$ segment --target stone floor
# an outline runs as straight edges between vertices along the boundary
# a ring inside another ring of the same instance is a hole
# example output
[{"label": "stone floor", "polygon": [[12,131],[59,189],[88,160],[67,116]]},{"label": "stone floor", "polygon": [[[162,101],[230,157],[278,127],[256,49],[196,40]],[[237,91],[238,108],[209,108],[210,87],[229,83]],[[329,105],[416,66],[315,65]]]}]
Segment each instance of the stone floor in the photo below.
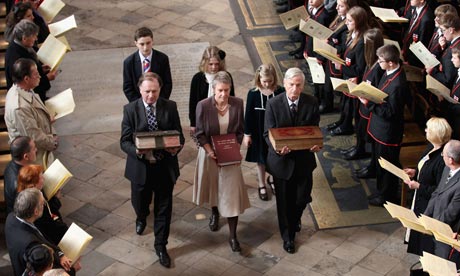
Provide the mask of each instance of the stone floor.
[{"label": "stone floor", "polygon": [[[243,163],[243,170],[252,206],[240,218],[238,234],[243,250],[241,254],[232,253],[227,242],[228,229],[224,219],[219,220],[221,225],[219,232],[210,232],[207,227],[208,219],[198,220],[196,215],[203,214],[208,217],[209,209],[196,206],[190,202],[195,165],[196,149],[189,136],[180,157],[181,175],[174,189],[173,219],[168,247],[174,266],[168,270],[160,265],[153,249],[152,215],[144,235],[139,236],[134,233],[134,215],[130,202],[130,184],[123,176],[126,155],[119,149],[119,128],[101,133],[86,133],[67,135],[63,125],[57,156],[75,176],[65,187],[62,212],[67,223],[76,222],[94,237],[83,257],[81,275],[263,275],[352,275],[356,276],[391,275],[396,276],[409,274],[409,266],[418,259],[405,253],[406,248],[402,241],[405,230],[396,223],[317,231],[309,209],[304,213],[302,229],[297,238],[297,252],[291,255],[284,252],[277,228],[275,199],[263,203],[257,197],[255,166],[249,163]],[[67,36],[75,54],[79,53],[84,61],[86,51],[101,49],[108,50],[132,46],[132,34],[137,27],[145,25],[154,29],[156,45],[207,42],[227,50],[228,69],[234,77],[237,95],[243,98],[250,87],[254,68],[227,0],[65,0],[67,5],[58,17],[75,14],[79,27]],[[3,235],[3,227],[1,227],[0,252],[0,275],[7,275],[9,263]],[[184,133],[188,133],[188,119],[182,115]],[[95,119],[102,115],[99,109],[91,111]],[[117,91],[104,91],[111,94],[121,93],[121,88]],[[73,89],[81,89],[75,81]],[[272,6],[272,1],[265,0],[266,4]]]}]

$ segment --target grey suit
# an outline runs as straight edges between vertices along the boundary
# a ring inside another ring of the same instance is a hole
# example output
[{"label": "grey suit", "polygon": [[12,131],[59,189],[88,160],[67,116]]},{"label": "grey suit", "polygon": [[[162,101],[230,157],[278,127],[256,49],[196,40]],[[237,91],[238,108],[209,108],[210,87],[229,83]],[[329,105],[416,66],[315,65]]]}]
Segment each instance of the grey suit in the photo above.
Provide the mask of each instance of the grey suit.
[{"label": "grey suit", "polygon": [[264,137],[269,147],[266,166],[268,173],[273,174],[276,192],[277,209],[279,226],[281,235],[284,241],[293,241],[295,237],[296,226],[301,217],[306,205],[312,200],[311,196],[312,182],[312,172],[316,167],[316,163],[314,154],[308,150],[303,150],[293,151],[283,156],[276,153],[268,137],[268,128],[275,128],[297,126],[318,126],[320,118],[318,103],[314,97],[304,94],[300,94],[298,105],[296,118],[292,120],[286,93],[282,93],[267,102],[265,117]]},{"label": "grey suit", "polygon": [[[432,194],[429,202],[424,214],[450,225],[453,231],[455,232],[459,231],[460,221],[460,172],[457,173],[447,181],[447,178],[450,171],[450,168],[446,166],[438,186],[436,190]],[[451,247],[445,244],[435,241],[435,255],[443,258],[448,259]]]},{"label": "grey suit", "polygon": [[[172,193],[174,185],[179,175],[179,168],[177,156],[164,152],[164,158],[152,164],[147,160],[137,155],[133,135],[137,132],[148,131],[148,126],[145,107],[141,98],[124,106],[124,111],[120,144],[123,151],[127,153],[127,159],[125,173],[125,177],[131,181],[131,201],[136,213],[138,220],[145,220],[149,213],[149,206],[152,199],[152,191],[155,195],[154,200],[154,218],[155,248],[158,249],[167,244],[172,208]],[[175,102],[162,98],[158,98],[156,105],[156,114],[159,130],[176,130],[180,132],[180,142],[182,146],[185,141],[182,130],[176,104]]]}]

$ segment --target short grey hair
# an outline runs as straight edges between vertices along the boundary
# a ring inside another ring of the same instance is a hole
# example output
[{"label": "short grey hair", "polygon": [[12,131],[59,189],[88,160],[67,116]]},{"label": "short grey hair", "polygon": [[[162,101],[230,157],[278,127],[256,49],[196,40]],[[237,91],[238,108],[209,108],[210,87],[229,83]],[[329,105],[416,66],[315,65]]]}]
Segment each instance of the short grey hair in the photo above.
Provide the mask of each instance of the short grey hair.
[{"label": "short grey hair", "polygon": [[15,200],[14,207],[14,214],[18,217],[22,219],[27,219],[32,218],[34,214],[37,207],[39,207],[41,197],[43,196],[40,190],[33,188],[29,188],[20,192],[17,196]]},{"label": "short grey hair", "polygon": [[290,79],[291,79],[298,76],[301,77],[305,82],[305,76],[302,70],[296,67],[292,67],[287,70],[284,77],[285,80]]},{"label": "short grey hair", "polygon": [[458,140],[451,140],[446,144],[445,148],[447,155],[447,157],[449,157],[453,159],[455,163],[460,164],[460,141]]},{"label": "short grey hair", "polygon": [[23,37],[29,37],[33,35],[38,35],[39,31],[39,27],[34,23],[26,19],[22,19],[20,22],[15,25],[13,32],[13,38],[18,41],[22,41]]},{"label": "short grey hair", "polygon": [[225,71],[220,71],[218,72],[217,72],[212,82],[212,88],[216,88],[214,87],[219,83],[229,84],[231,87],[232,83],[232,80],[229,74]]}]

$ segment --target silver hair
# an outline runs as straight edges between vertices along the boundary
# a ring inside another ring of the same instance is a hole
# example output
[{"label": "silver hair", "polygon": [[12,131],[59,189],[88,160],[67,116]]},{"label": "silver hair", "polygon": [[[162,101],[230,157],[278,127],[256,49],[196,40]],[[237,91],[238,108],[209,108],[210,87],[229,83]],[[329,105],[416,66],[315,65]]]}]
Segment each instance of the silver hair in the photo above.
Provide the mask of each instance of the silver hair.
[{"label": "silver hair", "polygon": [[287,79],[291,79],[298,76],[302,78],[303,81],[305,81],[305,76],[302,70],[296,67],[291,67],[293,68],[289,68],[285,73],[284,79],[287,80]]},{"label": "silver hair", "polygon": [[17,196],[15,200],[14,207],[14,212],[16,216],[23,219],[27,219],[32,218],[34,214],[37,207],[39,207],[40,202],[40,198],[43,196],[40,190],[36,188],[29,188],[20,192]]},{"label": "silver hair", "polygon": [[38,35],[39,31],[39,27],[34,23],[26,19],[22,19],[19,23],[16,24],[13,31],[13,35],[14,39],[18,41],[22,41],[23,37],[29,37],[33,35]]},{"label": "silver hair", "polygon": [[458,140],[451,140],[446,144],[445,148],[447,155],[447,157],[449,157],[453,159],[455,163],[460,164],[460,141]]},{"label": "silver hair", "polygon": [[225,71],[220,71],[218,72],[217,72],[212,82],[212,88],[214,89],[217,84],[220,83],[229,84],[230,86],[232,85],[232,81],[230,75]]}]

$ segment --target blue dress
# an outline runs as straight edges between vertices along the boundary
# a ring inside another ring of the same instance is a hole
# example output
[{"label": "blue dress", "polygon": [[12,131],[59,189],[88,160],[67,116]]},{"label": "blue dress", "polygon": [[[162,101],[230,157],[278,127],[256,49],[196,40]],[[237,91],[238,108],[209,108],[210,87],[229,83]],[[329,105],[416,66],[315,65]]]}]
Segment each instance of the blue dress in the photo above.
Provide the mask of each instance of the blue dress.
[{"label": "blue dress", "polygon": [[254,88],[249,91],[247,96],[244,129],[244,135],[251,135],[252,143],[250,147],[248,148],[245,160],[249,162],[255,162],[265,164],[268,150],[268,147],[263,137],[265,116],[265,109],[267,101],[277,95],[285,91],[284,87],[278,86],[275,90],[273,94],[269,95],[268,97],[260,92],[258,88]]}]

